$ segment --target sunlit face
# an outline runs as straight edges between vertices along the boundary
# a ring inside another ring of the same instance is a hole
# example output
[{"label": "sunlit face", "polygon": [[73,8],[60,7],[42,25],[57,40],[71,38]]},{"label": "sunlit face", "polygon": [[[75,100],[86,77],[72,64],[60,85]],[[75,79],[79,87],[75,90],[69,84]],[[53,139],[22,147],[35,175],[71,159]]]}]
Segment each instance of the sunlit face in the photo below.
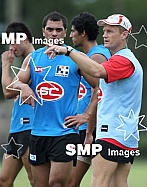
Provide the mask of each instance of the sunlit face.
[{"label": "sunlit face", "polygon": [[45,36],[46,39],[59,39],[63,38],[63,40],[66,36],[66,32],[68,31],[64,28],[63,23],[62,21],[54,21],[48,20],[46,24],[45,28],[42,28],[43,36]]},{"label": "sunlit face", "polygon": [[104,25],[103,31],[104,31],[103,37],[104,39],[104,46],[110,50],[111,51],[117,51],[117,49],[119,49],[124,41],[125,40],[122,40],[123,33],[120,33],[119,27],[115,26],[107,25],[108,24]]},{"label": "sunlit face", "polygon": [[22,41],[20,41],[20,44],[16,44],[16,39],[14,43],[15,44],[10,44],[9,47],[9,49],[14,51],[14,55],[17,57],[23,56],[26,50],[26,40]]},{"label": "sunlit face", "polygon": [[73,43],[75,47],[79,47],[83,45],[82,44],[83,39],[82,35],[78,33],[78,32],[75,28],[74,26],[71,27],[70,38],[71,38]]}]

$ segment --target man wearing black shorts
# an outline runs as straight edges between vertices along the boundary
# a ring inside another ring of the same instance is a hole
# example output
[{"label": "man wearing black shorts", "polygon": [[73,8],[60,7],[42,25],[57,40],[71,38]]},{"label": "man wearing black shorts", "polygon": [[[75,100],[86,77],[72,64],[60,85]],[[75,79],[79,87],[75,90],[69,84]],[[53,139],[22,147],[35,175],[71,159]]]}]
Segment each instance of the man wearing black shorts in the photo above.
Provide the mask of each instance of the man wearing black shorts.
[{"label": "man wearing black shorts", "polygon": [[[48,45],[35,51],[23,61],[22,68],[27,70],[24,72],[20,71],[18,74],[19,80],[12,87],[22,90],[22,102],[30,104],[34,107],[35,113],[31,134],[31,141],[29,159],[36,186],[40,187],[57,186],[63,187],[67,186],[71,170],[76,161],[76,155],[71,156],[66,153],[66,147],[69,144],[74,144],[73,150],[78,142],[79,137],[77,128],[76,130],[74,124],[71,128],[65,125],[65,120],[68,124],[68,116],[76,116],[77,112],[77,104],[78,94],[81,77],[82,74],[93,88],[97,89],[98,86],[97,79],[93,78],[82,72],[68,56],[72,49],[67,47],[68,51],[66,55],[59,56],[51,60],[48,55],[44,54],[51,40],[56,44],[63,45],[64,37],[66,36],[67,26],[67,19],[61,14],[57,12],[52,12],[44,17],[42,24],[42,30]],[[84,118],[85,122],[90,117],[93,112],[93,108],[91,103],[82,117],[82,123]],[[28,80],[32,80],[32,90],[28,85]],[[57,53],[55,49],[53,53]]]},{"label": "man wearing black shorts", "polygon": [[[108,49],[107,49],[102,45],[98,45],[96,40],[99,33],[99,26],[97,25],[97,21],[95,17],[91,14],[87,12],[84,12],[74,17],[71,22],[71,30],[70,37],[75,47],[82,47],[84,53],[90,58],[94,60],[98,63],[101,63],[105,61],[110,57],[110,53]],[[91,164],[91,156],[82,155],[78,155],[77,160],[77,164],[76,168],[74,167],[73,167],[68,186],[71,187],[76,187],[80,186],[81,181]],[[90,85],[86,82],[84,78],[82,77],[80,85],[79,93],[78,108],[78,113],[81,114],[85,111],[91,99],[95,98],[96,106],[98,101],[100,101],[100,96],[99,99],[93,95],[92,96],[93,91]],[[88,132],[86,133],[87,125],[87,123],[83,124],[79,127],[79,133],[80,137],[79,144],[82,144],[84,147],[85,141],[85,137],[88,136],[93,130],[93,142],[86,142],[89,143],[94,143],[96,135],[96,123],[97,107],[94,108],[94,112],[93,114],[88,122],[93,128],[92,131]],[[100,87],[97,91],[97,92],[101,92]]]},{"label": "man wearing black shorts", "polygon": [[[6,151],[3,157],[2,164],[2,169],[0,175],[0,186],[8,187],[13,186],[14,181],[22,167],[24,166],[27,172],[30,182],[31,186],[34,186],[34,183],[31,171],[31,167],[28,161],[29,148],[31,128],[33,121],[34,111],[31,106],[27,105],[20,105],[19,100],[18,92],[11,90],[11,86],[12,80],[10,73],[10,67],[13,62],[15,57],[22,57],[23,59],[34,50],[32,43],[32,35],[30,30],[26,24],[18,22],[13,22],[8,25],[6,32],[9,37],[10,32],[15,34],[15,44],[10,44],[9,51],[5,51],[2,55],[2,82],[3,92],[6,99],[14,98],[14,105],[12,113],[11,121],[10,126],[10,132],[7,147],[3,147]],[[22,33],[26,34],[26,38],[24,41],[20,41],[20,45],[16,43],[16,39],[17,33]]]}]

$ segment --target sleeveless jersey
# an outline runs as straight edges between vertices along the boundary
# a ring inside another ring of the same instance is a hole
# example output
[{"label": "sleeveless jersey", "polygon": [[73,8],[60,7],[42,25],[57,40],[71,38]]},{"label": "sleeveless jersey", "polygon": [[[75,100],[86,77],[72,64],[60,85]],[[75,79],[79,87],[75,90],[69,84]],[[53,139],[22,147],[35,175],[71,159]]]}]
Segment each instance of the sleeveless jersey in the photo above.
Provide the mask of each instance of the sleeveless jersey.
[{"label": "sleeveless jersey", "polygon": [[[79,94],[78,107],[78,113],[81,114],[85,111],[90,101],[91,97],[91,87],[83,77],[81,79]],[[94,54],[99,54],[103,55],[106,59],[109,59],[110,58],[110,54],[109,50],[102,45],[96,45],[91,48],[87,54],[87,55],[89,58]],[[83,124],[79,127],[79,130],[85,130],[87,127],[87,123]]]},{"label": "sleeveless jersey", "polygon": [[74,130],[75,126],[68,128],[64,125],[64,119],[68,116],[72,116],[77,114],[77,109],[78,93],[81,76],[79,75],[77,67],[75,63],[71,59],[71,58],[64,55],[58,55],[51,60],[48,55],[44,53],[46,47],[39,49],[32,53],[30,60],[30,65],[32,85],[33,90],[36,95],[37,101],[35,104],[35,113],[34,122],[32,128],[32,134],[39,136],[60,136],[65,135],[71,133],[78,133],[78,130]]},{"label": "sleeveless jersey", "polygon": [[10,133],[14,133],[21,132],[27,130],[31,130],[33,121],[34,114],[34,110],[31,105],[26,104],[20,105],[19,102],[19,96],[17,96],[14,100],[14,105],[13,107],[11,120],[10,125]]},{"label": "sleeveless jersey", "polygon": [[103,97],[101,101],[98,105],[98,113],[96,139],[107,138],[111,138],[116,140],[123,145],[130,148],[137,148],[138,146],[138,138],[139,134],[138,129],[138,118],[141,106],[142,94],[142,85],[143,73],[142,68],[138,61],[132,52],[128,49],[122,49],[115,54],[119,55],[124,57],[130,60],[133,64],[135,68],[134,73],[130,77],[112,82],[108,84],[102,79],[100,79],[100,86],[103,92]]}]

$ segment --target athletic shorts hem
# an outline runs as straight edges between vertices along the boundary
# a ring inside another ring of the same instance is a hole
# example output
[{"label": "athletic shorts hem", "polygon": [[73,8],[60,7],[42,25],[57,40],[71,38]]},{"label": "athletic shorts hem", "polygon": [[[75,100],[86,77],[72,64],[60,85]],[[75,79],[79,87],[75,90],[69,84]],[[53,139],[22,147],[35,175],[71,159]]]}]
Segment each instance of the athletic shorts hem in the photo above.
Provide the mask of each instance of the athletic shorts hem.
[{"label": "athletic shorts hem", "polygon": [[[92,156],[93,159],[96,155],[100,154],[104,159],[115,162],[120,163],[129,163],[133,164],[135,156],[130,155],[128,154],[130,150],[126,150],[114,145],[115,144],[112,144],[103,140],[97,139],[99,140],[96,140],[95,144],[100,144],[102,146],[102,150],[95,155]],[[113,152],[113,156],[112,154]]]}]

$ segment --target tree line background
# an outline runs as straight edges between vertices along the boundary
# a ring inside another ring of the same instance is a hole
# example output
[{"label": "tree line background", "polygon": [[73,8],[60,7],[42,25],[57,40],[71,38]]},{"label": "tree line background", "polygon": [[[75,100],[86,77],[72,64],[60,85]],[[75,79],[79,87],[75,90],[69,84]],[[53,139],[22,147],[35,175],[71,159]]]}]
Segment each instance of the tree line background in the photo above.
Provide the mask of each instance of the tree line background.
[{"label": "tree line background", "polygon": [[[69,22],[67,36],[64,42],[72,46],[72,42],[69,36],[71,26],[70,23],[71,19],[76,15],[82,12],[89,12],[93,14],[97,19],[106,18],[110,15],[116,13],[124,14],[131,20],[133,27],[132,33],[134,33],[137,41],[132,37],[129,38],[128,46],[134,53],[140,62],[143,68],[144,73],[143,92],[141,115],[147,115],[147,72],[147,37],[147,32],[145,32],[147,29],[147,14],[146,9],[147,5],[147,1],[143,0],[137,1],[139,0],[61,0],[35,0],[0,0],[0,29],[1,33],[5,31],[6,27],[10,22],[15,21],[20,21],[25,23],[29,26],[32,31],[33,37],[38,38],[42,38],[42,21],[45,15],[55,10],[61,13],[68,18],[68,24]],[[13,103],[13,100],[5,100],[2,92],[1,83],[0,84],[0,144],[7,142],[7,137],[9,130],[9,125]],[[139,143],[141,152],[140,158],[146,158],[147,152],[147,131],[143,132],[140,132],[140,139]],[[102,39],[103,32],[101,27],[100,29],[100,33],[98,37],[98,44],[103,43],[103,37]],[[8,46],[4,45],[3,46],[0,41],[0,54],[4,51],[8,49]],[[22,62],[22,58],[18,58],[13,65]],[[147,127],[147,117],[145,117],[142,124]],[[145,31],[143,28],[140,33],[141,34],[137,34],[143,24]],[[144,43],[144,45],[138,48],[135,48],[135,43],[137,47]],[[0,78],[1,76],[1,60],[0,62]],[[36,49],[43,46],[35,45]],[[0,152],[3,152],[2,148],[0,148]]]}]

